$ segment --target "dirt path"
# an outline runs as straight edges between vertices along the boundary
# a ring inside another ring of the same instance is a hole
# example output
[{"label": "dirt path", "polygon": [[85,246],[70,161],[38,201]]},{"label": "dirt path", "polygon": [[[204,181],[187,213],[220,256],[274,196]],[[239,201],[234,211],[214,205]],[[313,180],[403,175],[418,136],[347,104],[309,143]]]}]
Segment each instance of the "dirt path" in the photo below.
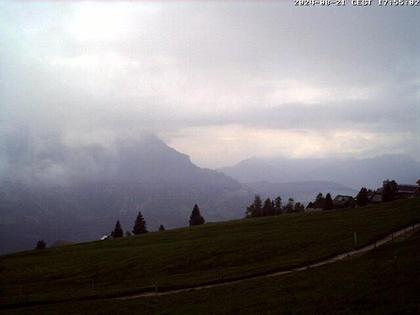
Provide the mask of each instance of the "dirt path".
[{"label": "dirt path", "polygon": [[414,225],[392,233],[381,239],[373,243],[360,248],[361,249],[354,250],[340,254],[328,259],[302,267],[288,270],[280,271],[262,275],[256,275],[234,280],[229,280],[206,285],[200,285],[187,288],[177,289],[160,292],[156,291],[152,292],[146,292],[138,294],[134,294],[116,298],[114,299],[123,300],[152,297],[176,294],[180,293],[206,289],[244,282],[245,281],[280,276],[315,268],[334,263],[348,258],[354,256],[362,255],[396,239],[404,236],[408,237],[416,230],[420,228],[420,223]]},{"label": "dirt path", "polygon": [[162,296],[212,288],[239,283],[250,280],[267,278],[272,277],[276,277],[306,270],[319,267],[337,262],[353,256],[362,255],[398,238],[407,238],[415,231],[420,228],[420,223],[408,227],[392,233],[381,239],[375,242],[360,248],[360,249],[350,251],[303,267],[263,274],[246,276],[238,279],[222,281],[210,284],[199,285],[191,287],[179,289],[168,289],[165,291],[157,292],[158,288],[146,292],[133,294],[134,293],[116,297],[115,296],[101,297],[97,296],[76,298],[67,300],[47,301],[37,301],[8,305],[0,307],[0,310],[24,308],[26,307],[43,305],[60,304],[68,302],[76,302],[98,300],[124,300]]}]

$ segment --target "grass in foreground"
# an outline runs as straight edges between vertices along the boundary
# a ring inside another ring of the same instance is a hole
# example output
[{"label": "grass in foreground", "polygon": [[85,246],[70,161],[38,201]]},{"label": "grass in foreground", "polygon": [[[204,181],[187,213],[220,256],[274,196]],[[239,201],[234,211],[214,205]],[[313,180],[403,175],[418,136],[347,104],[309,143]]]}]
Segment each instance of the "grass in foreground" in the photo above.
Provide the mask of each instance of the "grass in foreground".
[{"label": "grass in foreground", "polygon": [[238,284],[167,296],[122,301],[110,300],[103,300],[33,307],[7,312],[12,314],[163,314],[191,315],[222,314],[332,314],[336,315],[363,314],[383,315],[390,314],[420,314],[420,302],[418,298],[420,289],[420,256],[415,253],[420,253],[420,233],[417,233],[409,239],[388,244],[364,256],[311,270],[280,277],[246,281]]},{"label": "grass in foreground", "polygon": [[293,267],[353,249],[353,232],[357,232],[360,247],[395,230],[420,221],[420,199],[411,199],[358,209],[307,214],[297,214],[266,218],[235,221],[169,231],[117,240],[87,243],[42,251],[27,252],[1,257],[0,261],[2,304],[13,304],[25,301],[34,301],[57,300],[90,296],[102,296],[108,294],[130,292],[152,287],[186,286]]}]

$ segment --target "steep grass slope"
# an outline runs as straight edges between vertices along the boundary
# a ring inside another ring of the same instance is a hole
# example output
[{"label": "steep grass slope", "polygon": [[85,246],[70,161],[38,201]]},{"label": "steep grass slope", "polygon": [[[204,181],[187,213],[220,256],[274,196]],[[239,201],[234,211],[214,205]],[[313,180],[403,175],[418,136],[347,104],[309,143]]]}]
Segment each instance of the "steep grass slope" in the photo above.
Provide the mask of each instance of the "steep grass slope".
[{"label": "steep grass slope", "polygon": [[418,298],[420,287],[420,256],[412,254],[420,252],[420,232],[416,234],[408,239],[389,244],[361,257],[322,267],[316,270],[310,270],[281,277],[248,281],[233,285],[166,296],[132,300],[106,300],[66,303],[9,310],[4,314],[62,314],[132,314],[211,315],[243,314],[247,315],[262,314],[308,314],[349,315],[358,314],[363,315],[420,314],[420,302]]},{"label": "steep grass slope", "polygon": [[227,222],[162,232],[116,240],[94,242],[38,251],[26,252],[0,257],[1,283],[1,305],[7,305],[28,302],[54,301],[93,296],[102,296],[132,292],[157,288],[181,287],[223,280],[298,266],[349,250],[354,249],[353,232],[357,233],[359,246],[369,243],[392,231],[420,221],[420,199],[411,199],[351,210],[333,211],[317,213],[284,215],[280,216]]}]

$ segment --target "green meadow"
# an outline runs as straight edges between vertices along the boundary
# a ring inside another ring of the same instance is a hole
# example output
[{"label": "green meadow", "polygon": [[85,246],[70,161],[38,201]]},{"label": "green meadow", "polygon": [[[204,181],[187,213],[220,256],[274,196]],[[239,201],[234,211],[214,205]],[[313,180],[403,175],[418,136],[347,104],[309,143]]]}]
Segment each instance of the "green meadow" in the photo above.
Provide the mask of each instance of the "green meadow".
[{"label": "green meadow", "polygon": [[[361,307],[373,297],[377,314],[389,308],[379,306],[382,299],[390,299],[392,294],[404,294],[398,287],[384,291],[388,282],[381,280],[386,272],[390,273],[387,280],[391,283],[401,275],[393,277],[392,272],[404,271],[404,277],[419,279],[419,258],[411,253],[420,251],[419,236],[381,248],[365,256],[317,269],[277,278],[245,281],[239,284],[167,296],[125,301],[98,300],[92,301],[81,301],[88,298],[98,299],[151,290],[163,291],[172,288],[180,288],[233,279],[301,266],[365,245],[401,228],[420,222],[420,198],[347,210],[292,214],[252,219],[247,219],[151,233],[121,239],[91,242],[37,251],[29,251],[0,257],[1,289],[1,308],[8,308],[6,312],[39,313],[55,312],[101,314],[116,313],[120,307],[122,313],[137,313],[143,308],[143,314],[253,314],[260,312],[267,314],[277,314],[280,308],[284,314],[322,313],[323,307],[334,313],[353,314],[345,305],[350,302],[353,308]],[[57,304],[26,307],[31,303],[53,303]],[[399,303],[411,295],[398,295]],[[407,304],[407,311],[418,305],[410,304],[411,299]],[[354,243],[353,233],[357,232],[357,244]],[[330,296],[340,295],[338,301],[335,297],[329,301]],[[413,282],[419,292],[418,280]],[[363,308],[355,313],[364,313]],[[9,309],[13,306],[24,308]],[[361,299],[356,304],[354,299]]]}]

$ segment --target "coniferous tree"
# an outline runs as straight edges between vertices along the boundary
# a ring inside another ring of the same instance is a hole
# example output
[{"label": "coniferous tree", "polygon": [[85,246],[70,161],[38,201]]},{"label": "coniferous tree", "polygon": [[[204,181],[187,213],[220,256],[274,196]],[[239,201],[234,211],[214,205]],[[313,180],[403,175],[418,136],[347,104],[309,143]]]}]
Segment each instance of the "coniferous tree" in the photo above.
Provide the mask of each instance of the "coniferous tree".
[{"label": "coniferous tree", "polygon": [[263,207],[262,212],[264,216],[270,216],[274,214],[274,210],[272,202],[270,198],[267,198],[264,202],[264,203]]},{"label": "coniferous tree", "polygon": [[395,194],[398,189],[398,187],[397,183],[393,180],[391,181],[387,180],[383,182],[382,197],[382,201],[385,202],[392,201],[394,198]]},{"label": "coniferous tree", "polygon": [[139,212],[135,221],[135,222],[132,233],[135,234],[135,235],[147,233],[146,223],[144,218],[141,212]]},{"label": "coniferous tree", "polygon": [[324,198],[322,193],[319,193],[316,197],[315,202],[313,204],[314,208],[324,208],[325,198]]},{"label": "coniferous tree", "polygon": [[364,187],[363,186],[357,195],[356,198],[356,202],[358,206],[364,206],[368,204],[368,190]]},{"label": "coniferous tree", "polygon": [[246,214],[247,217],[256,217],[263,216],[264,214],[261,197],[259,195],[255,195],[253,203],[247,207]]},{"label": "coniferous tree", "polygon": [[123,233],[124,233],[122,228],[121,227],[119,220],[117,220],[115,227],[112,233],[111,234],[112,237],[114,238],[118,238],[123,237]]},{"label": "coniferous tree", "polygon": [[204,224],[205,221],[203,217],[201,216],[199,208],[197,204],[195,204],[192,211],[189,222],[190,226],[197,225],[199,225]]},{"label": "coniferous tree", "polygon": [[288,212],[293,212],[294,208],[294,200],[293,198],[289,198],[287,203],[285,207],[285,212],[290,213]]},{"label": "coniferous tree", "polygon": [[274,207],[276,214],[280,214],[281,212],[282,202],[281,204],[282,200],[280,196],[279,196],[275,198]]},{"label": "coniferous tree", "polygon": [[46,244],[43,240],[39,240],[36,245],[36,248],[34,249],[39,250],[44,249],[46,248]]},{"label": "coniferous tree", "polygon": [[263,212],[262,211],[262,201],[260,196],[259,195],[255,195],[254,201],[253,206],[254,204],[254,210],[253,217],[262,216]]},{"label": "coniferous tree", "polygon": [[165,231],[165,228],[162,224],[160,225],[158,230],[161,231]]},{"label": "coniferous tree", "polygon": [[299,202],[297,202],[294,206],[294,211],[297,212],[303,212],[304,210],[304,205]]},{"label": "coniferous tree", "polygon": [[392,200],[392,193],[391,188],[389,184],[389,182],[384,182],[382,189],[382,202],[387,202]]},{"label": "coniferous tree", "polygon": [[327,194],[325,198],[324,203],[323,210],[328,210],[333,209],[333,203],[330,193],[327,193]]},{"label": "coniferous tree", "polygon": [[246,217],[249,218],[254,217],[255,211],[255,207],[254,203],[250,204],[246,209]]}]

